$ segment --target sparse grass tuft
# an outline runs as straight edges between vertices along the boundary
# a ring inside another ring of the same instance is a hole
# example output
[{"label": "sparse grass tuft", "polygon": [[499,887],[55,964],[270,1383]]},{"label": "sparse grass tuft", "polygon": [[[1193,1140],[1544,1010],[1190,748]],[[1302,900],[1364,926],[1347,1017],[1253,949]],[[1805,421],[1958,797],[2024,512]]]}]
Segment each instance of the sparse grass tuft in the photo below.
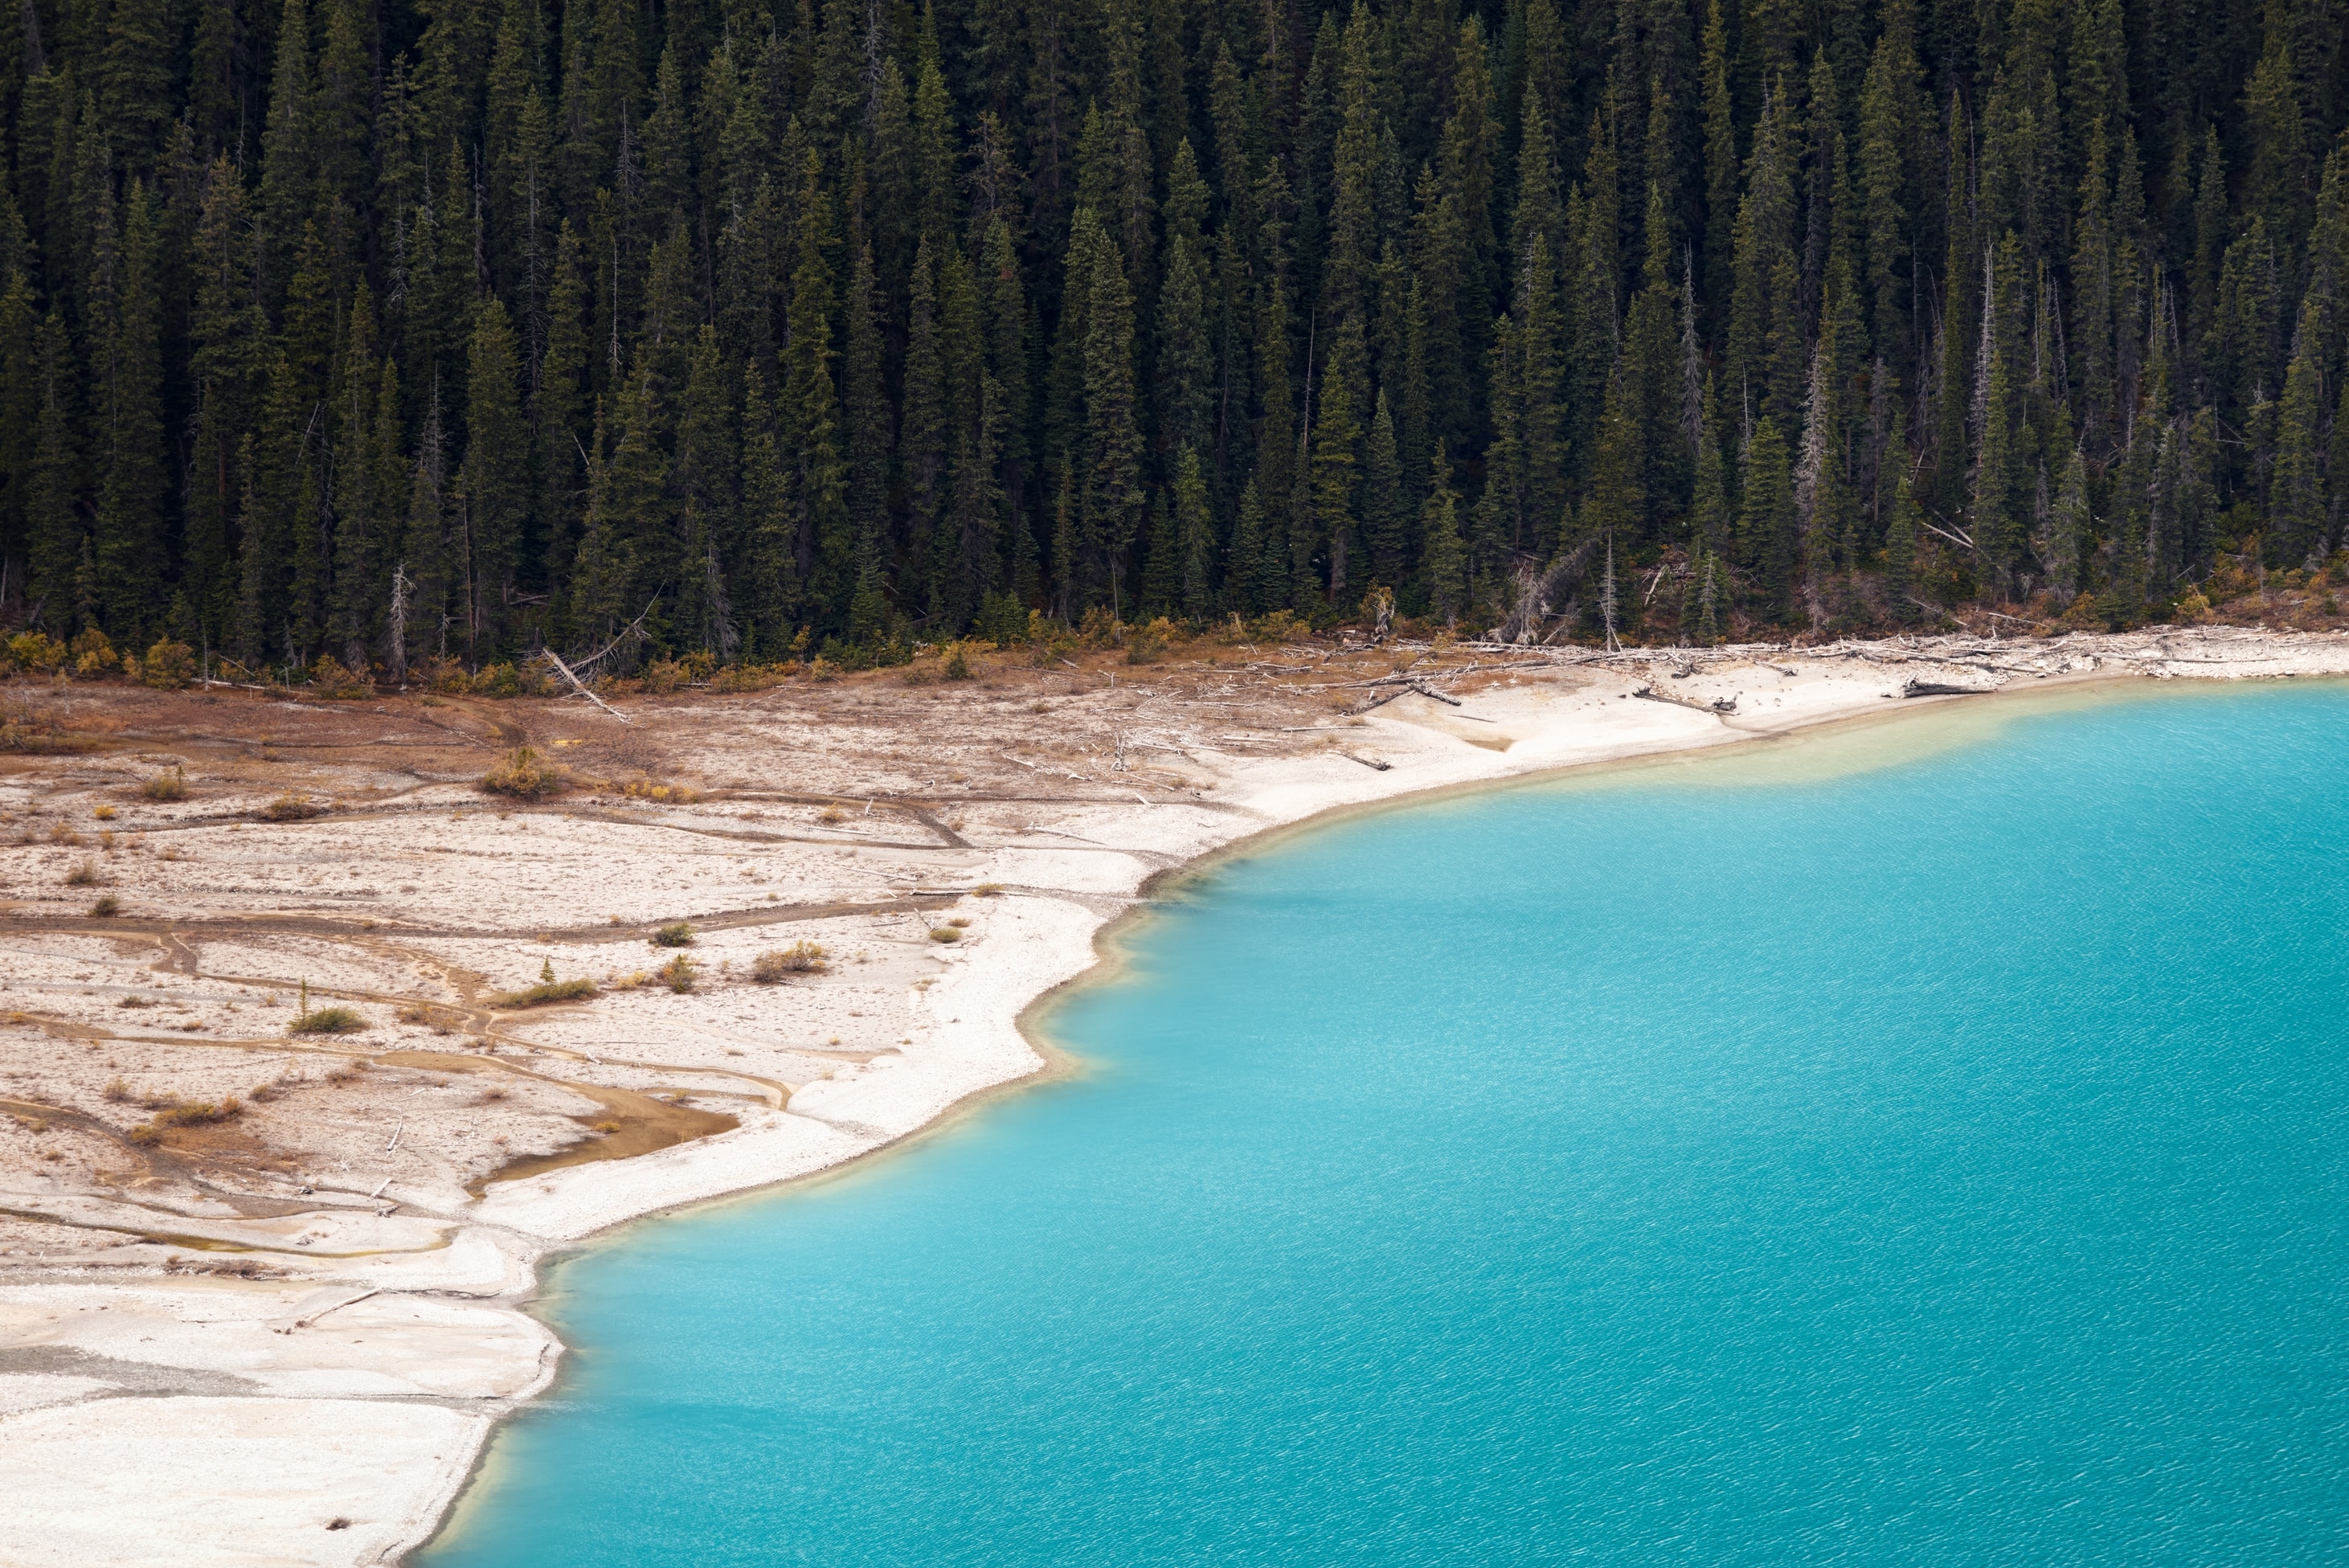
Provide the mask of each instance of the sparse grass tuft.
[{"label": "sparse grass tuft", "polygon": [[752,967],[752,978],[760,984],[778,983],[794,974],[824,972],[828,967],[824,948],[812,941],[802,940],[786,949],[763,952],[755,959]]},{"label": "sparse grass tuft", "polygon": [[658,971],[659,977],[674,993],[686,993],[694,991],[699,967],[680,952]]},{"label": "sparse grass tuft", "polygon": [[111,918],[120,913],[120,900],[118,896],[106,893],[94,901],[89,911],[90,917],[101,919]]},{"label": "sparse grass tuft", "polygon": [[123,1078],[119,1075],[110,1080],[104,1087],[101,1094],[107,1101],[114,1103],[127,1102],[133,1097],[132,1092]]},{"label": "sparse grass tuft", "polygon": [[178,802],[186,798],[187,785],[182,768],[176,766],[169,771],[150,776],[140,785],[140,793],[148,800],[160,803]]},{"label": "sparse grass tuft", "polygon": [[288,1025],[288,1033],[297,1035],[320,1034],[346,1034],[359,1032],[367,1026],[365,1017],[355,1009],[347,1006],[336,1005],[304,1012]]},{"label": "sparse grass tuft", "polygon": [[86,859],[76,864],[69,871],[65,880],[67,887],[85,887],[97,885],[99,879],[94,864]]},{"label": "sparse grass tuft", "polygon": [[118,1000],[117,1006],[121,1008],[140,1009],[157,1005],[145,998],[135,994],[125,996]]},{"label": "sparse grass tuft", "polygon": [[1002,896],[1003,888],[1000,884],[990,882],[978,884],[972,891],[972,897],[991,898]]},{"label": "sparse grass tuft", "polygon": [[479,782],[483,792],[526,799],[543,798],[560,794],[568,784],[560,768],[542,759],[534,749],[525,745],[507,753]]},{"label": "sparse grass tuft", "polygon": [[684,948],[695,945],[697,934],[693,927],[687,921],[677,921],[662,925],[647,939],[651,945],[665,948]]}]

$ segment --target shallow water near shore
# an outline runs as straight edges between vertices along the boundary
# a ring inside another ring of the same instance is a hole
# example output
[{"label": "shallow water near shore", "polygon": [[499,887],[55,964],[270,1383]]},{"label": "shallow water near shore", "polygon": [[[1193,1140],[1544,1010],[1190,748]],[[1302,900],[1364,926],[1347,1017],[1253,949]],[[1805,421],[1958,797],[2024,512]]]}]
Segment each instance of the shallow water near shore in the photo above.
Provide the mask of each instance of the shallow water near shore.
[{"label": "shallow water near shore", "polygon": [[2349,686],[2294,684],[2018,710],[1952,748],[1880,730],[1774,748],[1425,803],[1290,836],[1207,869],[1127,936],[1121,972],[1060,1006],[1050,1026],[1088,1068],[839,1179],[636,1226],[554,1272],[550,1311],[574,1355],[556,1398],[510,1426],[428,1568],[731,1564],[2312,1562],[2349,1552],[2339,1477],[2349,1469],[2348,1191]]}]

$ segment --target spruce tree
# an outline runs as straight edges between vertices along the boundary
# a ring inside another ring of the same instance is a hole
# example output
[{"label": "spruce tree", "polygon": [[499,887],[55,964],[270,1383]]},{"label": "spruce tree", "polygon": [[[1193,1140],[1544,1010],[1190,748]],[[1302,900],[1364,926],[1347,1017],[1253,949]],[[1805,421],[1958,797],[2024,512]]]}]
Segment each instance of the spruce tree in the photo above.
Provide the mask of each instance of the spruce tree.
[{"label": "spruce tree", "polygon": [[524,566],[523,547],[532,532],[529,429],[521,401],[519,352],[511,320],[503,303],[492,296],[477,308],[468,352],[466,442],[461,470],[471,542],[476,632],[482,642],[492,649],[506,642],[512,625],[511,610]]},{"label": "spruce tree", "polygon": [[163,607],[168,477],[164,440],[159,240],[154,199],[143,184],[133,183],[123,202],[123,224],[117,275],[98,281],[94,291],[102,304],[94,325],[98,346],[93,415],[94,448],[101,467],[94,543],[104,619],[111,635],[128,644],[144,636]]},{"label": "spruce tree", "polygon": [[1466,551],[1457,514],[1458,496],[1452,487],[1450,467],[1440,449],[1431,461],[1431,481],[1420,518],[1421,546],[1427,581],[1428,613],[1451,627],[1468,610]]},{"label": "spruce tree", "polygon": [[1122,609],[1126,558],[1138,533],[1147,495],[1142,470],[1143,442],[1137,415],[1133,351],[1134,305],[1121,254],[1113,244],[1095,246],[1089,291],[1083,365],[1084,447],[1087,458],[1079,519],[1082,542],[1080,601],[1095,604],[1106,597],[1113,610]]}]

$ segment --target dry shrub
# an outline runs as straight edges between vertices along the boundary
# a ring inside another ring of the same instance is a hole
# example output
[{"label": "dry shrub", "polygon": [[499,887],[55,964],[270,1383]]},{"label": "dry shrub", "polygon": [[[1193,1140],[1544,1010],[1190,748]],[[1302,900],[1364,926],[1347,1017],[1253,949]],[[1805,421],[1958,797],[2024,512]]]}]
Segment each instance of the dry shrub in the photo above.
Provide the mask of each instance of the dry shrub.
[{"label": "dry shrub", "polygon": [[267,820],[274,822],[300,821],[321,815],[327,810],[326,805],[299,792],[287,791],[263,807],[262,814]]},{"label": "dry shrub", "polygon": [[295,1035],[324,1034],[338,1035],[357,1033],[367,1027],[364,1016],[355,1009],[346,1006],[335,1005],[303,1012],[288,1026],[288,1033]]},{"label": "dry shrub", "polygon": [[678,953],[658,971],[659,976],[673,992],[687,993],[694,990],[700,968],[683,953]]},{"label": "dry shrub", "polygon": [[82,737],[67,733],[54,718],[36,712],[29,705],[18,703],[0,714],[0,753],[32,754],[79,753],[90,749],[94,742]]},{"label": "dry shrub", "polygon": [[630,781],[622,786],[622,794],[627,797],[662,804],[688,805],[700,798],[695,790],[686,784],[657,782],[647,778]]},{"label": "dry shrub", "polygon": [[795,974],[824,972],[828,968],[825,950],[821,945],[803,940],[788,948],[761,953],[752,962],[752,978],[761,984],[777,983]]},{"label": "dry shrub", "polygon": [[561,793],[568,784],[561,769],[543,759],[533,748],[525,745],[507,753],[479,782],[483,792],[526,799],[544,798]]},{"label": "dry shrub", "polygon": [[37,630],[21,632],[8,639],[5,646],[7,665],[11,668],[37,672],[53,672],[63,668],[71,656],[67,646]]},{"label": "dry shrub", "polygon": [[85,887],[97,885],[100,879],[93,863],[86,859],[76,864],[69,871],[65,879],[65,885],[71,887]]},{"label": "dry shrub", "polygon": [[529,1008],[556,1002],[591,998],[598,993],[593,980],[580,978],[575,980],[545,982],[520,991],[499,993],[488,999],[488,1005],[495,1009],[511,1010]]},{"label": "dry shrub", "polygon": [[709,687],[712,691],[723,693],[740,693],[769,690],[782,683],[800,670],[796,659],[770,665],[739,665],[717,671],[710,679]]},{"label": "dry shrub", "polygon": [[207,1125],[233,1118],[241,1115],[244,1107],[237,1096],[230,1096],[216,1103],[206,1101],[181,1104],[157,1112],[150,1120],[158,1127],[178,1127]]},{"label": "dry shrub", "polygon": [[107,893],[95,900],[88,912],[90,917],[103,919],[114,917],[119,913],[121,906],[118,896]]},{"label": "dry shrub", "polygon": [[951,926],[934,928],[927,933],[932,941],[943,944],[957,943],[962,938],[963,932],[960,929]]},{"label": "dry shrub", "polygon": [[153,775],[143,782],[140,793],[148,800],[160,803],[176,802],[185,799],[188,792],[183,768],[176,765],[169,771]]},{"label": "dry shrub", "polygon": [[647,939],[651,945],[666,948],[683,948],[694,945],[698,935],[688,921],[676,921],[662,925]]},{"label": "dry shrub", "polygon": [[991,898],[1002,896],[1003,888],[999,883],[987,882],[978,885],[972,891],[972,897]]},{"label": "dry shrub", "polygon": [[485,667],[471,678],[469,688],[472,694],[497,699],[508,699],[522,695],[523,688],[522,679],[513,665],[501,662]]},{"label": "dry shrub", "polygon": [[102,1094],[104,1100],[114,1103],[127,1102],[133,1097],[133,1093],[123,1078],[118,1075],[105,1085]]},{"label": "dry shrub", "polygon": [[365,673],[353,670],[329,654],[322,653],[309,671],[312,695],[329,700],[357,700],[373,696],[375,692],[373,683]]},{"label": "dry shrub", "polygon": [[67,646],[73,659],[75,674],[81,679],[98,679],[117,670],[121,665],[120,658],[103,631],[91,626],[79,632]]},{"label": "dry shrub", "polygon": [[159,690],[171,691],[184,689],[196,676],[195,653],[183,642],[165,637],[156,641],[140,662],[139,679],[149,687]]},{"label": "dry shrub", "polygon": [[1145,665],[1156,662],[1164,657],[1169,642],[1177,633],[1171,620],[1162,617],[1132,632],[1127,642],[1126,661],[1129,665]]}]

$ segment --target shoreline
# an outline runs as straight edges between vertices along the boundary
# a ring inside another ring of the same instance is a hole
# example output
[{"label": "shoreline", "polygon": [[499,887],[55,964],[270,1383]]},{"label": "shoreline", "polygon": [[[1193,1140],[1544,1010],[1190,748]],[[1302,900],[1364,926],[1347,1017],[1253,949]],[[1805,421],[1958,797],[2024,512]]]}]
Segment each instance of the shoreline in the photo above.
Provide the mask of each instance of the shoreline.
[{"label": "shoreline", "polygon": [[[1233,856],[1364,815],[1504,786],[1624,772],[1757,750],[1756,742],[1882,728],[1895,714],[2014,710],[2023,697],[2127,690],[2147,680],[2349,675],[2349,637],[2168,632],[2006,645],[2007,657],[2060,654],[2063,665],[1973,689],[2005,703],[1968,703],[1957,695],[1904,698],[1888,667],[1853,646],[1918,663],[1913,644],[1845,645],[1701,665],[1668,697],[1638,700],[1661,650],[1632,649],[1613,664],[1582,654],[1485,685],[1449,706],[1414,696],[1313,730],[1303,748],[1263,758],[1216,753],[1212,799],[1078,803],[1042,832],[1083,844],[1081,851],[997,844],[964,871],[970,882],[1003,881],[974,936],[942,955],[943,972],[906,992],[905,1033],[920,1044],[894,1062],[800,1085],[774,1110],[743,1113],[737,1129],[625,1159],[576,1165],[492,1190],[471,1208],[434,1261],[383,1271],[379,1302],[439,1302],[512,1341],[504,1363],[434,1404],[450,1418],[363,1492],[375,1518],[328,1542],[276,1518],[224,1553],[157,1549],[140,1518],[88,1519],[106,1499],[83,1502],[74,1545],[22,1561],[405,1563],[443,1535],[480,1497],[501,1422],[561,1387],[564,1347],[542,1306],[547,1270],[590,1245],[613,1243],[630,1224],[851,1174],[987,1109],[995,1097],[1081,1076],[1083,1062],[1051,1037],[1050,1013],[1081,985],[1115,983],[1123,940],[1158,900]],[[261,1404],[174,1392],[175,1412],[150,1398],[106,1397],[35,1406],[36,1423],[0,1402],[0,1476],[18,1542],[57,1511],[36,1494],[78,1483],[75,1469],[110,1463],[175,1509],[203,1501],[201,1486],[142,1483],[160,1448],[201,1447],[225,1404]],[[280,1428],[249,1434],[272,1461],[316,1438],[316,1423],[407,1407],[349,1397],[277,1398]],[[78,1429],[132,1405],[166,1437],[125,1449],[123,1432]],[[431,1345],[395,1336],[379,1359],[429,1357]],[[1698,708],[1719,695],[1737,700],[1738,720]],[[124,1550],[92,1558],[98,1530]],[[25,1450],[44,1442],[50,1457],[29,1464]]]}]

